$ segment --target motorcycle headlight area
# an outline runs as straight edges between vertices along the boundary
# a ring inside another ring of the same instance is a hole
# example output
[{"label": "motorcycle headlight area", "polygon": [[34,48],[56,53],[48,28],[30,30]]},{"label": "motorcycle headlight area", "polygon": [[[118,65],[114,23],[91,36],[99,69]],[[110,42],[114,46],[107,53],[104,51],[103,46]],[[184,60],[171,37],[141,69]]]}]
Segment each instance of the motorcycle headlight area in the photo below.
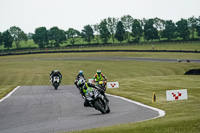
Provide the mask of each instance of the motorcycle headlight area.
[{"label": "motorcycle headlight area", "polygon": [[94,95],[93,92],[89,92],[89,95],[92,96]]},{"label": "motorcycle headlight area", "polygon": [[91,93],[90,91],[86,93],[86,96],[91,96],[92,97],[94,95],[92,91]]},{"label": "motorcycle headlight area", "polygon": [[88,102],[89,101],[92,101],[94,99],[90,97],[87,97]]},{"label": "motorcycle headlight area", "polygon": [[60,82],[59,81],[59,77],[55,76],[57,77],[54,77],[54,81]]}]

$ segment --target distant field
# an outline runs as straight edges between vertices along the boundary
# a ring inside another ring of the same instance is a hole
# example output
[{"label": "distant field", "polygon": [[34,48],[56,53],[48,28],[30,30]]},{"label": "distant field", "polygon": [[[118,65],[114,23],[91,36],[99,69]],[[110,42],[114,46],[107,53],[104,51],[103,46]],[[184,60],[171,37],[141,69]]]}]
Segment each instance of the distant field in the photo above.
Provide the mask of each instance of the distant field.
[{"label": "distant field", "polygon": [[106,46],[102,45],[97,47],[87,47],[87,46],[85,47],[75,48],[81,50],[81,49],[86,50],[94,50],[98,49],[103,50],[181,50],[196,51],[200,51],[200,42],[195,42],[197,43],[181,43],[183,44],[177,43],[166,43],[150,44],[128,44],[130,45],[124,44],[126,45],[121,44],[121,47],[118,43],[118,45]]},{"label": "distant field", "polygon": [[[1,71],[0,80],[0,97],[3,97],[7,93],[17,86],[32,85],[50,85],[49,76],[50,71],[54,69],[59,69],[63,75],[62,85],[72,85],[79,70],[82,69],[87,79],[92,78],[97,69],[101,69],[108,78],[108,81],[119,81],[121,87],[117,89],[108,89],[107,93],[118,95],[161,109],[166,111],[166,116],[153,120],[143,122],[126,124],[82,131],[77,132],[90,133],[111,132],[119,133],[124,132],[128,133],[137,132],[155,133],[156,132],[169,133],[173,132],[182,133],[198,133],[200,130],[200,110],[199,106],[200,100],[200,88],[199,75],[194,76],[184,75],[185,72],[191,69],[200,68],[200,64],[191,62],[190,63],[184,62],[165,62],[143,61],[117,60],[73,60],[74,57],[133,57],[156,58],[179,59],[177,58],[186,59],[200,59],[200,53],[149,53],[129,52],[125,53],[123,52],[105,53],[101,52],[99,53],[68,53],[46,54],[38,54],[11,56],[0,56],[0,67]],[[185,100],[168,102],[166,101],[165,90],[187,89],[189,99]],[[156,103],[152,103],[152,97],[154,91],[158,100]]]},{"label": "distant field", "polygon": [[[168,42],[157,42],[157,44],[153,44],[156,42],[149,42],[148,44],[142,43],[137,43],[127,44],[126,42],[123,44],[118,43],[116,44],[107,45],[103,44],[99,46],[92,46],[94,45],[81,47],[74,46],[73,48],[73,46],[69,48],[63,46],[70,45],[72,44],[67,43],[61,44],[61,48],[52,48],[52,50],[98,50],[96,49],[101,50],[154,50],[179,50],[196,51],[200,51],[200,41],[198,42],[186,42],[182,43]],[[33,40],[28,40],[28,41],[26,44],[23,40],[21,43],[20,47],[23,48],[28,48],[37,47],[38,49],[38,45],[36,44],[34,44]],[[16,49],[16,47],[13,43],[13,47],[10,49]],[[2,47],[4,46],[0,46],[0,50],[6,49]],[[84,43],[82,44],[86,44],[88,43]],[[50,48],[49,50],[51,50]]]}]

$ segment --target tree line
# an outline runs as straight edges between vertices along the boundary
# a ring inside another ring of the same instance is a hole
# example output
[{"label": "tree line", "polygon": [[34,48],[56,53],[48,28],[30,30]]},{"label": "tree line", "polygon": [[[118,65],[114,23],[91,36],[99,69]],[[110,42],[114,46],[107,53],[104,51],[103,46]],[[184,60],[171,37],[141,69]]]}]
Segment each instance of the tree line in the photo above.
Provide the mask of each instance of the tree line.
[{"label": "tree line", "polygon": [[56,26],[46,30],[46,27],[40,27],[35,29],[35,33],[31,33],[25,34],[19,27],[15,26],[9,27],[11,28],[1,33],[0,31],[0,45],[2,45],[6,48],[12,48],[13,41],[18,49],[20,45],[20,41],[25,41],[25,42],[29,39],[33,39],[34,43],[38,45],[40,48],[49,47],[59,47],[63,42],[69,41],[73,45],[77,43],[79,39],[82,39],[90,44],[93,40],[99,45],[100,41],[106,44],[111,39],[113,44],[117,39],[120,43],[123,41],[127,41],[128,43],[133,42],[140,42],[142,37],[145,41],[153,41],[156,39],[161,40],[161,38],[167,39],[169,41],[175,39],[181,38],[183,40],[187,40],[191,39],[194,40],[196,36],[200,37],[200,16],[197,18],[193,16],[187,19],[182,19],[174,23],[172,20],[164,20],[159,18],[145,19],[139,20],[141,19],[135,19],[129,15],[125,15],[120,18],[111,18],[111,17],[101,20],[101,22],[92,25],[88,25],[84,26],[82,31],[79,31],[73,28],[69,28],[67,31],[60,29]]}]

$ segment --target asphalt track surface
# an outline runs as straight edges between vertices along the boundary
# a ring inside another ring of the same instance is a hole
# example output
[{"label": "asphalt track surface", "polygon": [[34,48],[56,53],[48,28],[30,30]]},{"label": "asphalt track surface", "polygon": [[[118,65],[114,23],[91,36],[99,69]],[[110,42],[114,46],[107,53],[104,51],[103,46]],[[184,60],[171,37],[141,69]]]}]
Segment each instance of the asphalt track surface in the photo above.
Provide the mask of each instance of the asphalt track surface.
[{"label": "asphalt track surface", "polygon": [[[168,59],[152,58],[148,58],[132,57],[66,57],[62,58],[46,58],[34,59],[37,60],[131,60],[135,61],[133,60],[140,61],[152,61],[167,62],[177,62],[177,59]],[[200,63],[200,60],[198,59],[189,59],[190,62],[195,63]],[[182,62],[186,62],[189,60],[185,59],[182,59]]]},{"label": "asphalt track surface", "polygon": [[126,123],[142,121],[159,117],[164,116],[162,115],[166,114],[158,109],[143,105],[127,99],[116,96],[112,96],[107,94],[110,101],[110,105],[111,111],[109,114],[102,114],[98,111],[93,108],[83,106],[83,100],[77,88],[73,85],[60,85],[58,90],[54,90],[53,86],[22,86],[16,89],[10,96],[5,99],[0,101],[0,133],[45,133],[64,132],[81,130],[114,125]]}]

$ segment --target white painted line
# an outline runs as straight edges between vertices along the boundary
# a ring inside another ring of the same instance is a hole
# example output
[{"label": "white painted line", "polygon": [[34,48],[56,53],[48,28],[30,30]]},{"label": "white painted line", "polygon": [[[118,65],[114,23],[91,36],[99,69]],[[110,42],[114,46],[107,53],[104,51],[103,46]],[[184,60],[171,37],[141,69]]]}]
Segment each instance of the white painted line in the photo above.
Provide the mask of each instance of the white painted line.
[{"label": "white painted line", "polygon": [[106,95],[111,96],[117,98],[119,98],[126,101],[136,104],[140,106],[144,107],[157,111],[159,114],[159,116],[152,118],[150,119],[155,119],[156,118],[165,116],[166,112],[165,114],[165,111],[159,109],[146,105],[139,102],[134,101],[126,98],[114,95],[108,94],[106,92]]},{"label": "white painted line", "polygon": [[5,99],[11,96],[11,94],[15,92],[20,86],[18,86],[14,89],[4,97],[1,99],[0,98],[0,102],[4,101]]}]

